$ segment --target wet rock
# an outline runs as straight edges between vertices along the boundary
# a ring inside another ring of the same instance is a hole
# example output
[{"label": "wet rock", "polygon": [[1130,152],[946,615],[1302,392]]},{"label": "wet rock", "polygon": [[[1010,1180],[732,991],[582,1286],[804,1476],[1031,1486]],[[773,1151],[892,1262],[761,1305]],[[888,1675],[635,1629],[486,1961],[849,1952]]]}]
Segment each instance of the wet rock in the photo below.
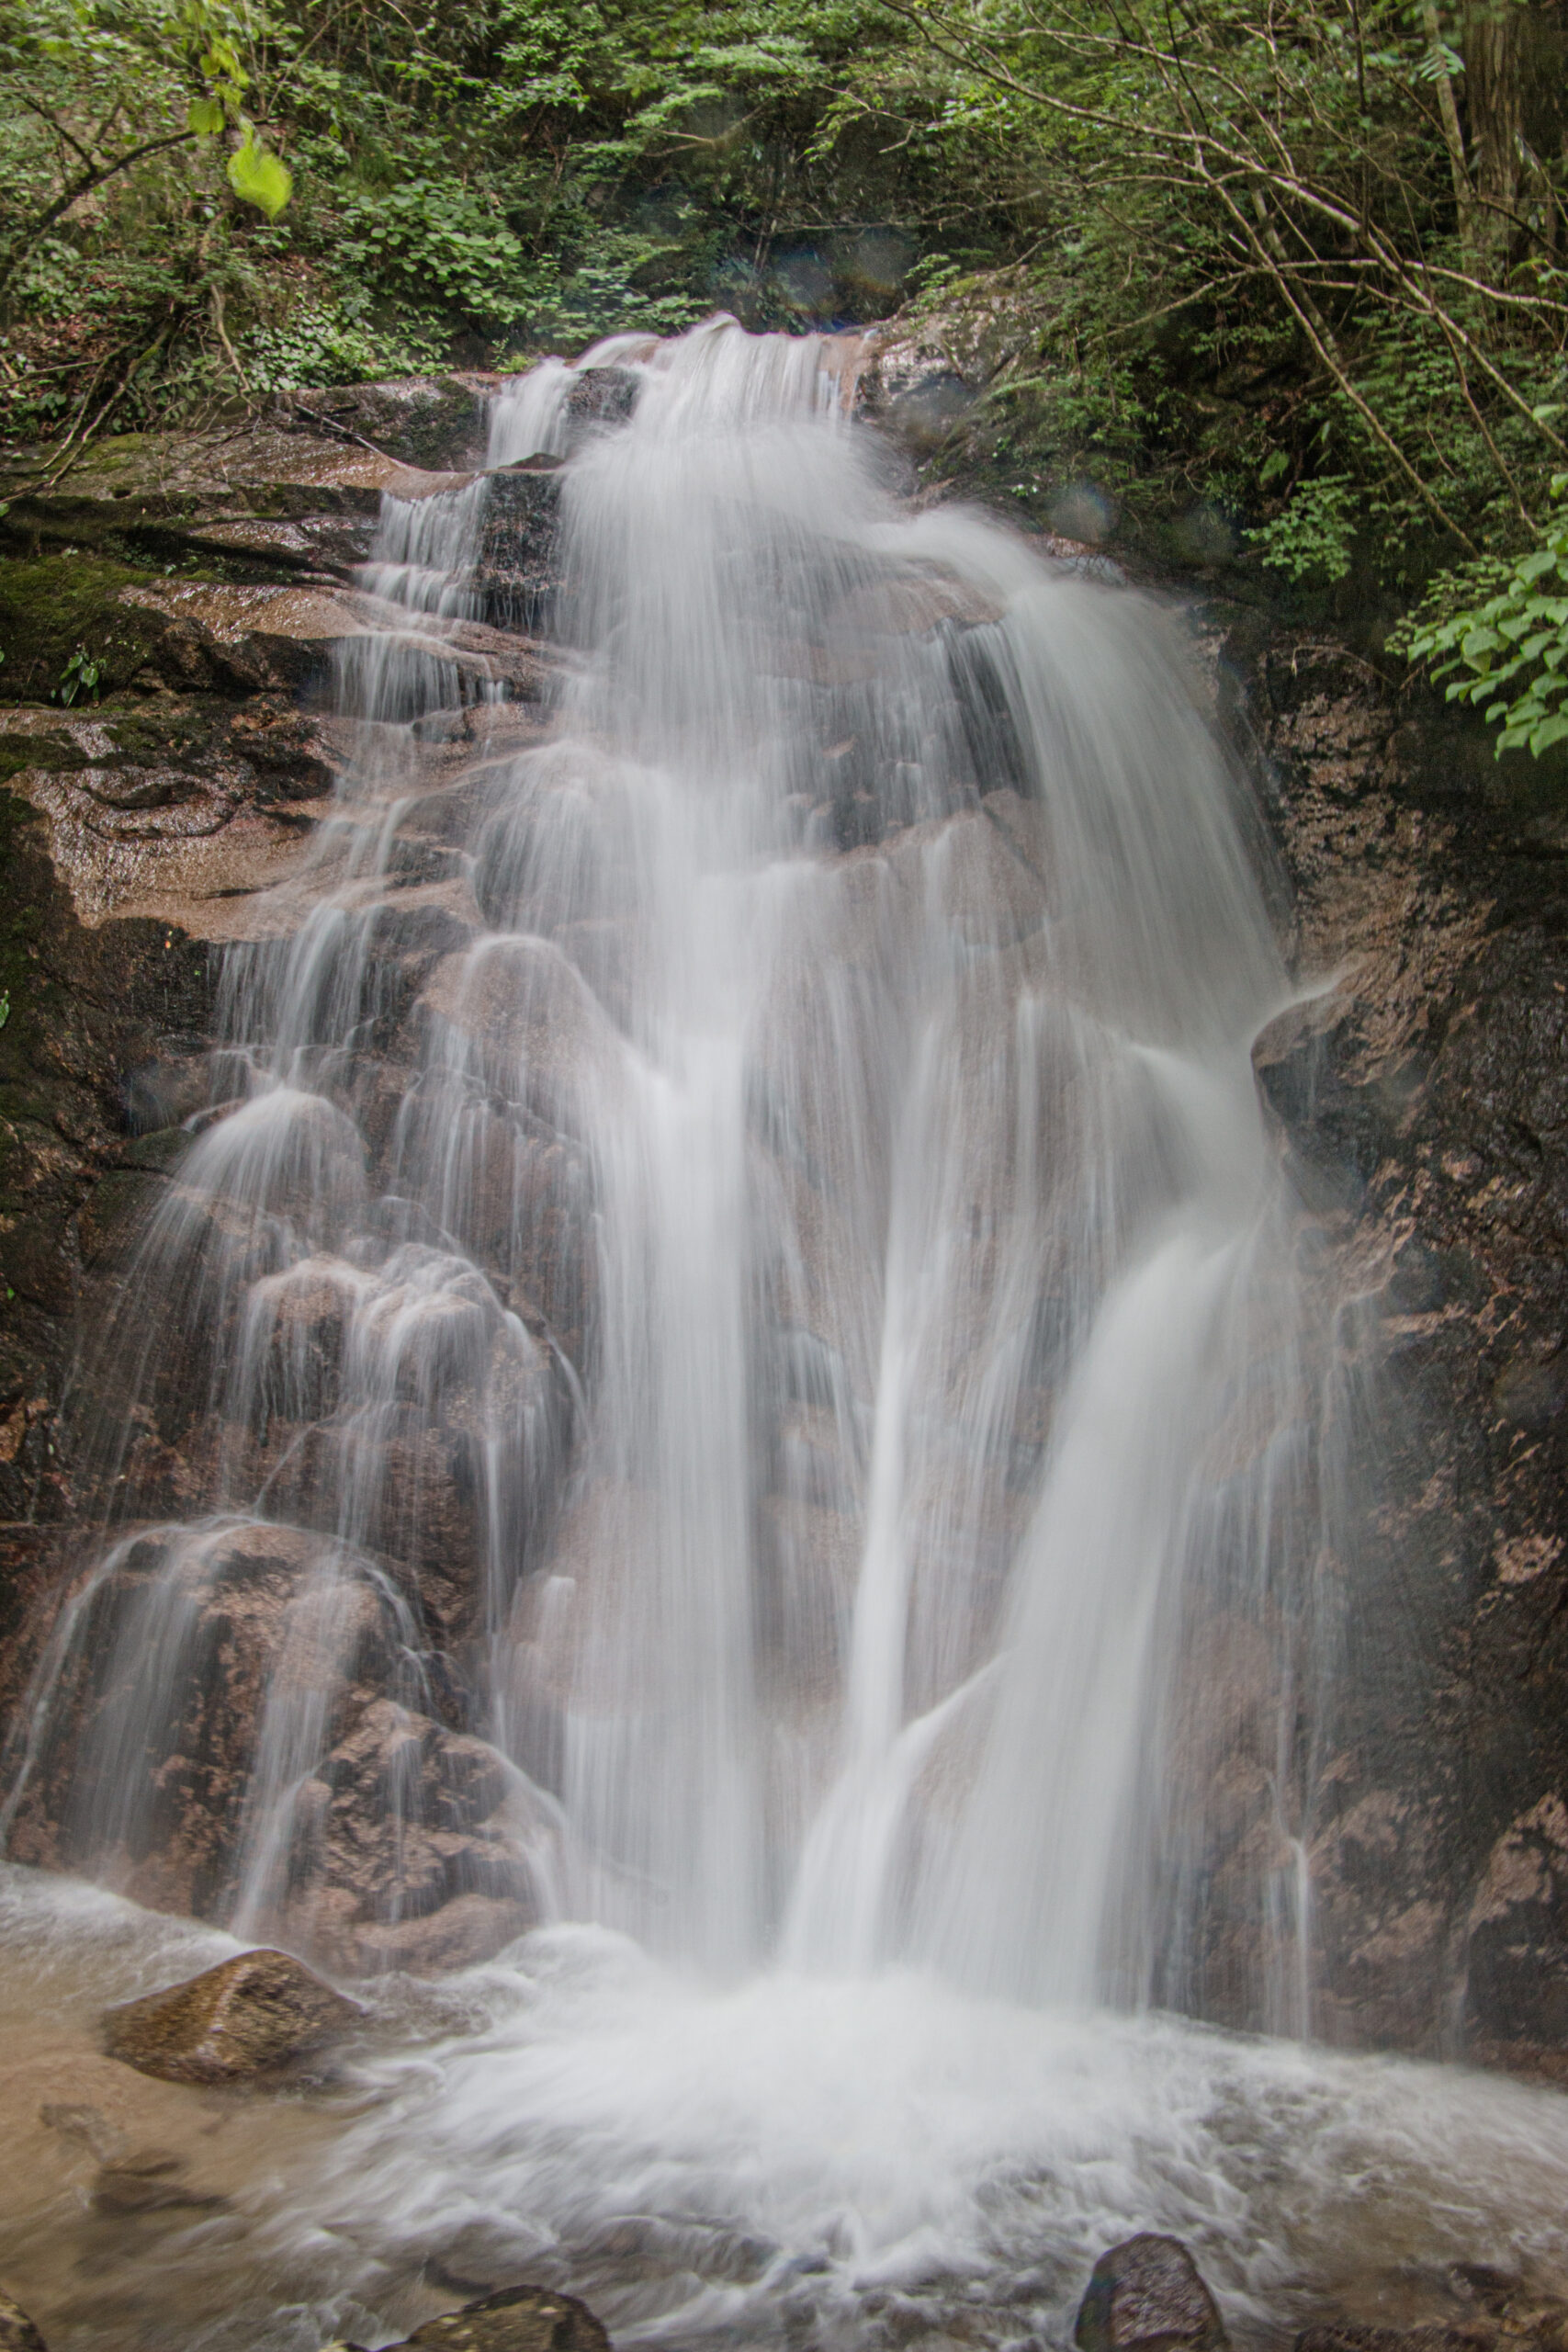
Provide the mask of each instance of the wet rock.
[{"label": "wet rock", "polygon": [[187,2159],[176,2154],[154,2150],[132,2153],[101,2166],[91,2191],[94,2211],[115,2218],[133,2217],[158,2211],[225,2210],[228,2199],[203,2192],[180,2177],[188,2171]]},{"label": "wet rock", "polygon": [[518,1841],[531,1825],[520,1806],[511,1806],[515,1776],[494,1748],[383,1699],[371,1702],[298,1792],[284,1917],[289,1936],[344,1973],[367,1973],[394,1967],[423,1974],[486,1959],[536,1923],[540,1915],[534,1880]]},{"label": "wet rock", "polygon": [[310,818],[335,779],[335,760],[315,723],[296,708],[291,696],[259,695],[241,708],[219,695],[168,695],[146,703],[123,696],[87,715],[0,707],[0,770],[45,822],[50,857],[70,888],[74,912],[89,925],[144,915],[199,934],[231,936],[244,928],[243,904],[297,866]]},{"label": "wet rock", "polygon": [[285,1952],[264,1950],[243,1953],[170,1989],[117,2007],[104,2019],[105,2048],[109,2055],[163,2080],[206,2085],[233,2083],[277,2071],[355,2027],[363,2012]]},{"label": "wet rock", "polygon": [[488,423],[488,397],[495,379],[475,374],[388,379],[372,383],[295,390],[280,398],[279,419],[313,435],[323,431],[355,435],[403,464],[420,468],[463,468],[483,464]]},{"label": "wet rock", "polygon": [[47,2352],[44,2340],[40,2333],[20,2307],[4,2293],[0,2293],[0,2352]]},{"label": "wet rock", "polygon": [[536,2287],[506,2289],[422,2325],[396,2352],[610,2352],[610,2337],[587,2306],[574,2298]]},{"label": "wet rock", "polygon": [[540,462],[498,470],[491,475],[476,569],[475,589],[484,599],[484,618],[494,627],[536,632],[553,625],[561,583],[558,553],[560,475]]},{"label": "wet rock", "polygon": [[416,612],[350,587],[323,584],[243,584],[175,581],[125,588],[119,602],[164,620],[153,659],[159,674],[176,685],[185,683],[186,657],[248,690],[298,691],[322,684],[334,653],[358,640],[374,639],[379,650],[389,638],[411,654],[423,654],[433,666],[450,671],[478,692],[504,688],[522,700],[539,698],[552,666],[539,647],[479,622]]},{"label": "wet rock", "polygon": [[1495,2341],[1494,2330],[1484,2327],[1449,2326],[1435,2323],[1403,2331],[1340,2320],[1313,2326],[1297,2334],[1292,2352],[1479,2352]]},{"label": "wet rock", "polygon": [[28,465],[0,469],[0,495],[9,494],[9,509],[0,519],[0,550],[22,556],[52,545],[101,549],[122,558],[152,552],[142,534],[186,528],[222,518],[315,518],[326,514],[375,518],[383,489],[408,499],[454,478],[443,471],[433,472],[353,436],[353,428],[313,432],[299,419],[253,424],[249,430],[120,435],[97,443],[52,491],[41,491]]},{"label": "wet rock", "polygon": [[853,399],[859,412],[885,424],[919,454],[929,450],[972,411],[978,394],[1027,341],[1031,328],[1022,306],[1004,293],[990,292],[908,319],[896,319],[868,334],[853,375]]},{"label": "wet rock", "polygon": [[[1529,762],[1495,761],[1484,731],[1386,678],[1348,649],[1256,619],[1235,629],[1219,673],[1219,704],[1260,785],[1286,887],[1276,901],[1282,937],[1309,994],[1258,1039],[1255,1063],[1304,1208],[1303,1264],[1361,1306],[1344,1329],[1360,1405],[1343,1474],[1370,1497],[1340,1642],[1335,1751],[1297,1805],[1309,1828],[1314,1940],[1313,2030],[1332,2041],[1448,2052],[1458,2018],[1473,2057],[1550,2074],[1568,2064],[1568,1893],[1551,1809],[1568,1791],[1568,1749],[1559,1696],[1568,1662],[1568,1417],[1561,1341],[1568,1310],[1562,1241],[1568,1230],[1568,968],[1560,912],[1568,892],[1568,838]],[[1208,2010],[1237,2024],[1264,2024],[1265,1928],[1223,1961],[1216,1934],[1204,1981],[1231,1988]]]},{"label": "wet rock", "polygon": [[[152,1531],[124,1546],[87,1599],[62,1677],[61,1737],[39,1761],[23,1792],[10,1838],[12,1858],[52,1868],[112,1856],[122,1883],[137,1901],[199,1917],[220,1912],[232,1892],[247,1781],[266,1700],[287,1669],[290,1688],[323,1673],[379,1681],[395,1671],[396,1633],[373,1579],[352,1566],[340,1583],[332,1543],[288,1527],[220,1524],[214,1531]],[[112,1664],[125,1627],[157,1623],[163,1723],[150,1719],[146,1659]],[[92,1782],[113,1770],[118,1786],[107,1821],[84,1820],[67,1793],[78,1765]]]},{"label": "wet rock", "polygon": [[581,1102],[585,1087],[608,1091],[624,1082],[625,1053],[621,1039],[574,965],[551,941],[524,937],[485,941],[472,956],[448,957],[436,967],[421,1000],[425,1013],[471,1041],[476,1058],[498,1097],[572,1135],[582,1125]]},{"label": "wet rock", "polygon": [[531,1888],[519,1900],[475,1894],[458,1894],[425,1917],[364,1925],[354,1935],[351,1947],[356,1970],[367,1975],[386,1971],[432,1977],[489,1961],[540,1922],[541,1912]]},{"label": "wet rock", "polygon": [[567,396],[566,413],[573,426],[623,424],[632,413],[642,381],[632,368],[607,366],[584,369],[574,381]]},{"label": "wet rock", "polygon": [[1177,2239],[1155,2233],[1142,2233],[1103,2254],[1096,2264],[1076,2321],[1075,2341],[1080,2352],[1163,2352],[1166,2347],[1183,2347],[1183,2352],[1223,2352],[1228,2341],[1217,2307],[1188,2249]]},{"label": "wet rock", "polygon": [[1468,1921],[1466,2005],[1472,2030],[1488,2041],[1504,2032],[1551,2049],[1568,2043],[1568,1808],[1554,1792],[1518,1816],[1494,1846]]}]

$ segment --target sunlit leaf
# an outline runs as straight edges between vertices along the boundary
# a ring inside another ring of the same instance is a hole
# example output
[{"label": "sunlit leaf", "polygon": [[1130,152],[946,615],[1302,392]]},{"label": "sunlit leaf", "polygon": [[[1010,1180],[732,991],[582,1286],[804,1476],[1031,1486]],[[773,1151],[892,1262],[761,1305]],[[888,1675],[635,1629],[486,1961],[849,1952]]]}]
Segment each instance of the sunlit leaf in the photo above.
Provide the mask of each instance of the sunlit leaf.
[{"label": "sunlit leaf", "polygon": [[253,132],[248,131],[243,142],[229,156],[226,174],[233,192],[243,200],[255,205],[270,219],[276,219],[288,205],[293,187],[289,170],[278,156],[257,143]]}]

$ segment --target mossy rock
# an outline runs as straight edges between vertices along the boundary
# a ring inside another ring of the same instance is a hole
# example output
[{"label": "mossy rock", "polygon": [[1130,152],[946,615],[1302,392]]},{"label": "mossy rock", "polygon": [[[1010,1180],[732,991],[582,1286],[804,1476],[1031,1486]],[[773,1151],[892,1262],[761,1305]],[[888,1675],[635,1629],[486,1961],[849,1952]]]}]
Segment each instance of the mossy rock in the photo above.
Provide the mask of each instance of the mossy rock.
[{"label": "mossy rock", "polygon": [[0,786],[7,785],[14,776],[29,770],[72,771],[84,765],[82,750],[62,727],[57,731],[6,734],[0,729]]},{"label": "mossy rock", "polygon": [[122,591],[145,581],[145,572],[96,554],[81,552],[0,562],[0,647],[6,657],[0,671],[0,695],[11,701],[45,702],[58,686],[70,657],[81,647],[101,665],[100,695],[125,686],[147,665],[168,629],[164,616],[122,601]]},{"label": "mossy rock", "polygon": [[355,385],[313,388],[287,397],[287,408],[307,424],[321,418],[373,444],[377,449],[408,465],[434,470],[483,464],[488,426],[487,402],[481,390],[462,379],[444,376],[389,379]]}]

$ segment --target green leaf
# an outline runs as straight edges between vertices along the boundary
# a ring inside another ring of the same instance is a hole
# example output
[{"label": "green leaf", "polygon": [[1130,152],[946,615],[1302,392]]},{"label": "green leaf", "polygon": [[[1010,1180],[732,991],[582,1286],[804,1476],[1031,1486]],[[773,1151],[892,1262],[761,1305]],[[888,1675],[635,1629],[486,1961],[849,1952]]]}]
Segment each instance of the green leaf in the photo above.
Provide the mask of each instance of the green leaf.
[{"label": "green leaf", "polygon": [[1537,727],[1529,737],[1529,747],[1533,755],[1538,756],[1555,742],[1568,737],[1568,715],[1557,714],[1545,719],[1543,723]]},{"label": "green leaf", "polygon": [[277,218],[288,203],[292,189],[291,175],[279,157],[256,143],[253,131],[248,130],[243,142],[228,158],[227,175],[232,190],[243,200],[255,205],[270,220]]},{"label": "green leaf", "polygon": [[187,124],[190,130],[199,137],[214,136],[224,129],[227,118],[222,104],[214,97],[204,97],[192,100],[187,110]]}]

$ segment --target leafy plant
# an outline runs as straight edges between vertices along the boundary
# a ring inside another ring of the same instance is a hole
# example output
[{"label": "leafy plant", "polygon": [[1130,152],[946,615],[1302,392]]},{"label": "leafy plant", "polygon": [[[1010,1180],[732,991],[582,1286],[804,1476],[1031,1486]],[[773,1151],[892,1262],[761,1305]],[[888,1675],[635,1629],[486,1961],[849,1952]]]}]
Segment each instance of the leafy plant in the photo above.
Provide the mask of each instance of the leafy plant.
[{"label": "leafy plant", "polygon": [[1333,584],[1349,573],[1357,524],[1358,492],[1348,474],[1338,473],[1299,483],[1280,514],[1247,534],[1268,567],[1281,571],[1297,583],[1318,580]]},{"label": "leafy plant", "polygon": [[[1568,737],[1568,710],[1562,699],[1568,691],[1568,503],[1561,503],[1535,548],[1507,567],[1489,566],[1492,578],[1502,572],[1502,583],[1485,600],[1446,610],[1451,583],[1444,580],[1396,644],[1414,662],[1428,662],[1435,679],[1449,679],[1445,698],[1483,707],[1487,724],[1500,728],[1495,752],[1527,746],[1536,757]],[[1553,497],[1568,503],[1568,474],[1552,480]]]},{"label": "leafy plant", "polygon": [[90,695],[95,706],[99,702],[99,687],[103,673],[103,663],[79,646],[67,661],[59,681],[51,692],[51,698],[69,707],[85,694]]}]

